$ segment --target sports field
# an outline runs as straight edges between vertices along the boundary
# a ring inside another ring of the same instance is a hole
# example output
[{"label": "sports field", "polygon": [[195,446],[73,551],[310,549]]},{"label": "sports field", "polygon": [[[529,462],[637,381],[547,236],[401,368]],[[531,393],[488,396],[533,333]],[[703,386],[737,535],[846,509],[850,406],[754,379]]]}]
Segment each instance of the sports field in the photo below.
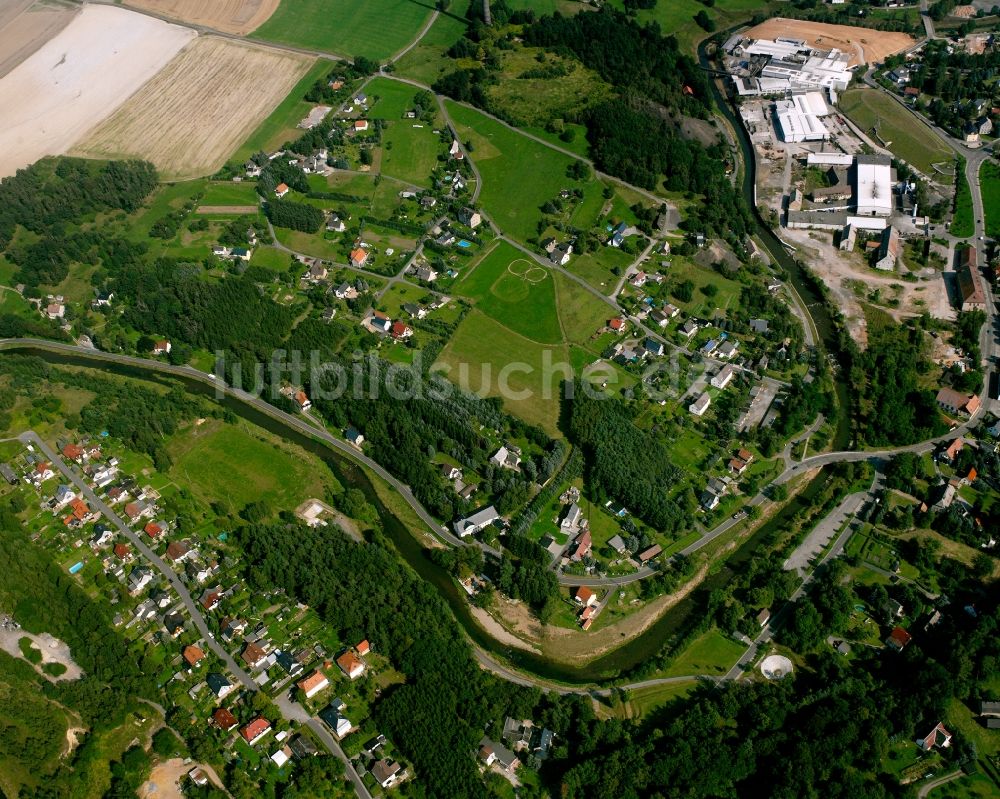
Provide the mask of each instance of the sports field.
[{"label": "sports field", "polygon": [[482,175],[484,184],[479,200],[503,231],[523,243],[537,234],[536,224],[542,216],[540,206],[557,196],[561,189],[588,186],[596,189],[600,186],[594,178],[584,183],[567,178],[566,171],[573,159],[536,142],[471,108],[449,101],[446,106],[462,141],[469,141],[473,145],[471,154]]},{"label": "sports field", "polygon": [[309,67],[313,60],[306,56],[263,48],[257,45],[210,36],[199,37],[154,78],[76,146],[75,153],[89,157],[135,156],[152,161],[166,178],[183,179],[208,174],[217,170],[226,159],[285,97]]},{"label": "sports field", "polygon": [[445,369],[448,379],[460,386],[483,395],[500,397],[507,410],[530,423],[539,425],[554,437],[560,435],[558,430],[560,373],[554,373],[551,380],[546,381],[543,370],[546,359],[555,364],[566,362],[565,346],[545,346],[522,336],[474,308],[464,319],[448,344],[441,353],[434,367]]},{"label": "sports field", "polygon": [[139,9],[150,11],[182,21],[215,29],[227,33],[246,35],[261,25],[272,15],[279,5],[279,0],[213,0],[209,2],[202,0],[127,0],[126,4]]},{"label": "sports field", "polygon": [[0,177],[9,175],[44,156],[64,153],[95,125],[107,117],[168,63],[195,35],[193,31],[136,13],[109,6],[87,5],[73,18],[72,22],[0,81]]},{"label": "sports field", "polygon": [[275,13],[252,34],[254,38],[294,45],[343,56],[361,56],[376,60],[383,60],[403,49],[413,40],[433,12],[433,5],[404,0],[283,0]]},{"label": "sports field", "polygon": [[505,242],[499,242],[455,287],[455,292],[473,301],[478,309],[518,334],[543,344],[555,344],[563,341],[556,306],[555,292],[552,275],[528,256]]},{"label": "sports field", "polygon": [[848,90],[841,95],[840,108],[862,131],[922,172],[939,180],[943,175],[933,168],[935,163],[950,170],[954,154],[925,123],[883,92],[873,89],[861,88]]}]

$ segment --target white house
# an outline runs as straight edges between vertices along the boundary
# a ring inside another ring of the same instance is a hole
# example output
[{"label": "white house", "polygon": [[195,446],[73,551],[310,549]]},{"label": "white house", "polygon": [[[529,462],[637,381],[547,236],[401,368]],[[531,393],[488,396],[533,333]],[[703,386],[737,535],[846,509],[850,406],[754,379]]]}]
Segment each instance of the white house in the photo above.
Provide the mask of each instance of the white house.
[{"label": "white house", "polygon": [[465,537],[481,530],[500,518],[499,514],[492,505],[479,511],[464,519],[458,521],[453,524],[454,530],[459,537]]},{"label": "white house", "polygon": [[711,397],[706,393],[704,393],[689,405],[688,409],[691,414],[700,417],[707,411],[711,403]]}]

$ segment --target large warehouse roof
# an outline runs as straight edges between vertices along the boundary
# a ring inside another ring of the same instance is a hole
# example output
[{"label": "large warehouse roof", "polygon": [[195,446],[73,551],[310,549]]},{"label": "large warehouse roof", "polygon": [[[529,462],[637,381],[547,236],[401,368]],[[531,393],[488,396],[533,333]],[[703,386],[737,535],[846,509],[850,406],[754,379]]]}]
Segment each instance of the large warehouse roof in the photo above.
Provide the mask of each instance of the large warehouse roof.
[{"label": "large warehouse roof", "polygon": [[889,157],[880,155],[858,155],[856,159],[856,190],[857,211],[859,215],[867,215],[888,216],[893,210],[891,164]]}]

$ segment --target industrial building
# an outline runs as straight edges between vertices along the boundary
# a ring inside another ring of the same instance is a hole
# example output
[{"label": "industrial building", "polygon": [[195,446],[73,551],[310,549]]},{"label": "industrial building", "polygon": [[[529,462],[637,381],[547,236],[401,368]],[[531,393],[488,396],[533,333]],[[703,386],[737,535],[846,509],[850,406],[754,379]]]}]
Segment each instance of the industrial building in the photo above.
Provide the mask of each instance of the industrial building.
[{"label": "industrial building", "polygon": [[890,157],[882,155],[858,155],[855,162],[856,212],[857,216],[889,216],[893,209],[893,181]]},{"label": "industrial building", "polygon": [[791,39],[752,40],[734,36],[723,47],[730,57],[728,67],[738,93],[742,96],[773,95],[798,90],[825,90],[831,93],[831,100],[836,92],[847,89],[852,76],[848,54],[835,49],[829,51],[812,49],[804,41]]},{"label": "industrial building", "polygon": [[830,133],[820,118],[831,113],[821,93],[816,91],[794,93],[789,99],[780,100],[775,103],[775,113],[782,138],[785,142],[824,141],[830,139]]}]

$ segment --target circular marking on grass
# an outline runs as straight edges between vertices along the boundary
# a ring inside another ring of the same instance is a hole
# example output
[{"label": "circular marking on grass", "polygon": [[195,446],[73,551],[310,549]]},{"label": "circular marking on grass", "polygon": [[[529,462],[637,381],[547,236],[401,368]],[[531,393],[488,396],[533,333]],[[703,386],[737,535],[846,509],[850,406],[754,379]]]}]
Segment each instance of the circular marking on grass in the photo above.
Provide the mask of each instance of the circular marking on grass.
[{"label": "circular marking on grass", "polygon": [[516,259],[508,265],[507,270],[512,274],[518,277],[523,277],[531,270],[532,266],[531,262],[525,259]]},{"label": "circular marking on grass", "polygon": [[496,297],[508,303],[516,303],[524,301],[529,296],[529,284],[519,275],[508,273],[500,276],[496,281],[491,288],[491,293]]},{"label": "circular marking on grass", "polygon": [[542,282],[548,274],[545,269],[539,266],[532,266],[523,276],[524,280],[533,284]]}]

